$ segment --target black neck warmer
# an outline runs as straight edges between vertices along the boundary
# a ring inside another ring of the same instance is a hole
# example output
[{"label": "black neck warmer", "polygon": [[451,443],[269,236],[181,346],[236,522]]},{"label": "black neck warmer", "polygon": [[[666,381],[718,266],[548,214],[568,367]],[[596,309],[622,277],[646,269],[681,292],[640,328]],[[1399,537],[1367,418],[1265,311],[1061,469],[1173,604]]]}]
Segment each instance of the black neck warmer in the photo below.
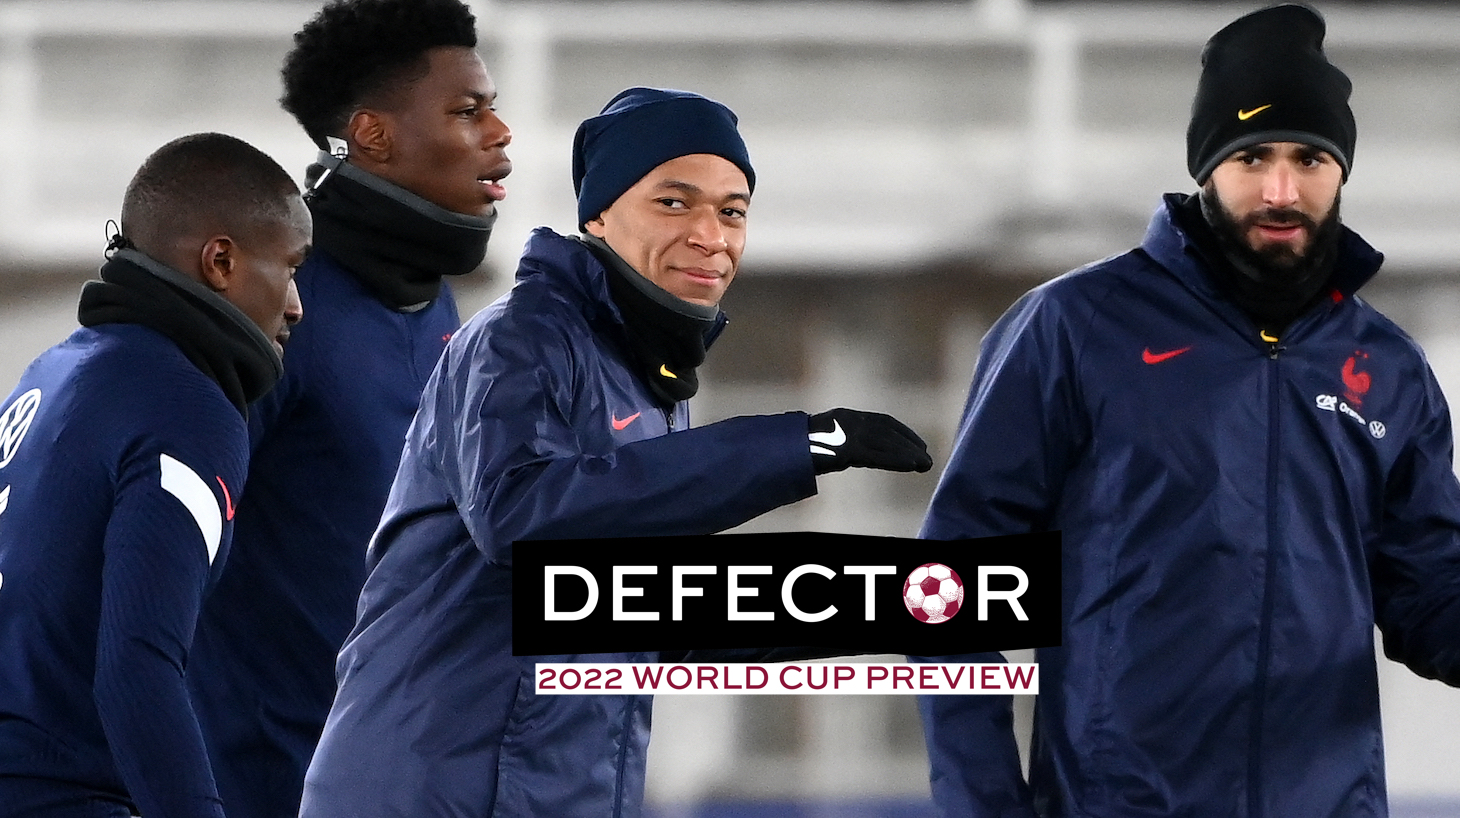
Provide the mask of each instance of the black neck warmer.
[{"label": "black neck warmer", "polygon": [[322,152],[306,174],[311,187],[305,197],[313,218],[313,243],[343,264],[387,305],[399,311],[422,307],[439,295],[443,275],[463,275],[476,269],[484,258],[496,213],[484,218],[451,212],[339,158]]},{"label": "black neck warmer", "polygon": [[578,237],[603,264],[610,293],[623,318],[631,357],[653,393],[667,406],[692,397],[698,390],[696,369],[705,359],[707,342],[718,323],[720,311],[717,307],[700,305],[685,301],[664,290],[636,271],[602,240],[590,235]]},{"label": "black neck warmer", "polygon": [[110,323],[130,323],[149,327],[171,339],[194,365],[216,382],[239,411],[246,415],[246,406],[269,391],[283,374],[283,365],[272,344],[256,324],[233,305],[199,283],[137,251],[122,248],[100,268],[100,279],[86,282],[78,304],[78,321],[88,327]]},{"label": "black neck warmer", "polygon": [[1306,262],[1291,270],[1276,270],[1263,263],[1239,237],[1221,229],[1216,223],[1225,223],[1220,213],[1207,213],[1212,206],[1200,195],[1190,195],[1173,209],[1177,219],[1211,270],[1219,286],[1263,331],[1278,335],[1294,320],[1318,301],[1321,293],[1332,276],[1337,253],[1337,220],[1321,224],[1313,241],[1314,255]]}]

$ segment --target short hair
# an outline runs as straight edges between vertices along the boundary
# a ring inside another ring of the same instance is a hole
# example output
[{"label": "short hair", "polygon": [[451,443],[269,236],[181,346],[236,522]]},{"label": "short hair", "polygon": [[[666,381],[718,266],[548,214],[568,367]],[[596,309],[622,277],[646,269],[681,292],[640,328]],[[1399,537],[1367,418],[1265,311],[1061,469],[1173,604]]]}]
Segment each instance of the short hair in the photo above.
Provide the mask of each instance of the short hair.
[{"label": "short hair", "polygon": [[176,237],[206,232],[247,233],[264,221],[286,221],[291,215],[289,199],[300,195],[298,185],[276,161],[260,150],[236,137],[212,132],[186,135],[161,146],[146,159],[131,180],[124,195],[121,216],[121,234],[145,254],[161,255]]},{"label": "short hair", "polygon": [[285,59],[281,73],[284,89],[280,102],[321,149],[328,150],[326,137],[342,133],[355,109],[370,100],[426,76],[426,51],[439,47],[477,47],[476,18],[460,0],[331,0],[294,35],[294,46]]}]

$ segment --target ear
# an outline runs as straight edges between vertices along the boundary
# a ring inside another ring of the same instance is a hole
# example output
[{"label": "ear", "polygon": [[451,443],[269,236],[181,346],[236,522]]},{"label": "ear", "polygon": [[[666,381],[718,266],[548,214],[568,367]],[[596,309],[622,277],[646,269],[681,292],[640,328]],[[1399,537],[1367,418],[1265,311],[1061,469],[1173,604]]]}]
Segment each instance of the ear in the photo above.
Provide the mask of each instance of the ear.
[{"label": "ear", "polygon": [[606,226],[601,215],[589,221],[584,225],[586,232],[597,238],[604,239],[606,235]]},{"label": "ear", "polygon": [[361,156],[373,162],[382,163],[389,161],[393,145],[391,123],[388,115],[371,109],[360,109],[353,113],[345,129],[345,135],[350,147],[351,154]]},{"label": "ear", "polygon": [[214,291],[222,293],[227,291],[233,281],[233,275],[236,269],[238,248],[235,242],[227,235],[219,235],[211,238],[203,245],[200,260],[200,270],[205,284]]}]

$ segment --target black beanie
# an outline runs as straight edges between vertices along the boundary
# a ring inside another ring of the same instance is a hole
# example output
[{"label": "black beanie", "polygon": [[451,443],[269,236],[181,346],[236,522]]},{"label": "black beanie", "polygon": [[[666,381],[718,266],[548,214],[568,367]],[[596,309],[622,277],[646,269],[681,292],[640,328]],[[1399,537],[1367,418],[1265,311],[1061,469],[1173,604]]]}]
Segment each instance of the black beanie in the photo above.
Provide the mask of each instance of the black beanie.
[{"label": "black beanie", "polygon": [[676,157],[702,153],[721,156],[737,166],[745,174],[750,191],[754,191],[755,177],[744,142],[737,130],[738,119],[726,105],[686,91],[634,87],[612,98],[599,115],[582,122],[575,135],[572,156],[573,185],[578,199],[579,229],[594,219],[654,168]]},{"label": "black beanie", "polygon": [[1202,68],[1188,130],[1188,170],[1199,184],[1204,184],[1216,166],[1240,149],[1267,142],[1300,142],[1333,154],[1347,180],[1356,140],[1356,125],[1348,103],[1352,85],[1347,76],[1328,61],[1322,49],[1326,26],[1322,17],[1314,9],[1298,4],[1284,4],[1252,12],[1227,25],[1207,42],[1201,56]]}]

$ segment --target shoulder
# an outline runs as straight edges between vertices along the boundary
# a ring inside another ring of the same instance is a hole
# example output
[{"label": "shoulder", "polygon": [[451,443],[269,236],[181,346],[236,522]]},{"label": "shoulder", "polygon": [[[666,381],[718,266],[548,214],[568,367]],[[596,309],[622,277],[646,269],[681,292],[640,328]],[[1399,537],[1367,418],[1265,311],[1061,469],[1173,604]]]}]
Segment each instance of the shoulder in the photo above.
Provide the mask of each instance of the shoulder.
[{"label": "shoulder", "polygon": [[1135,278],[1150,271],[1154,264],[1140,250],[1133,250],[1078,267],[1033,288],[1019,298],[1006,314],[1004,320],[1016,319],[1023,321],[1066,323],[1088,317],[1113,295],[1138,285]]},{"label": "shoulder", "polygon": [[[342,334],[365,336],[379,326],[410,326],[420,323],[430,323],[443,317],[458,324],[456,302],[449,288],[443,280],[440,295],[423,308],[413,311],[403,311],[392,308],[373,294],[355,273],[325,251],[315,249],[296,273],[295,280],[304,312],[303,319],[295,329],[295,335],[301,338],[316,338],[323,344]],[[393,337],[382,342],[394,342]]]},{"label": "shoulder", "polygon": [[1360,324],[1354,331],[1355,337],[1359,339],[1369,338],[1371,343],[1376,342],[1390,347],[1417,369],[1429,370],[1426,351],[1409,333],[1363,298],[1356,294],[1345,299],[1347,308],[1354,311]]},{"label": "shoulder", "polygon": [[516,367],[556,371],[565,365],[593,334],[591,323],[582,311],[541,278],[519,282],[506,294],[468,320],[452,337],[447,346],[442,365],[445,370],[467,368],[489,374]]},{"label": "shoulder", "polygon": [[214,433],[244,432],[244,419],[215,381],[193,365],[174,343],[161,334],[141,326],[117,324],[84,329],[72,337],[89,348],[69,374],[72,403],[76,410],[136,429],[170,430],[179,435],[198,430]]},{"label": "shoulder", "polygon": [[581,243],[540,228],[528,243],[514,285],[506,294],[467,321],[453,339],[452,346],[500,348],[505,345],[543,352],[564,351],[591,341],[613,318],[616,313],[610,302],[596,262]]},{"label": "shoulder", "polygon": [[1046,286],[1050,292],[1050,297],[1062,301],[1075,301],[1085,299],[1100,299],[1106,297],[1111,291],[1133,283],[1136,278],[1151,273],[1157,266],[1145,252],[1137,248],[1080,266],[1048,282]]},{"label": "shoulder", "polygon": [[219,463],[220,475],[239,471],[248,451],[245,420],[216,383],[193,365],[170,340],[149,329],[134,325],[111,324],[81,329],[39,358],[20,384],[33,406],[33,434],[39,434],[58,456],[86,460],[116,475],[149,461],[155,467],[158,453]]},{"label": "shoulder", "polygon": [[358,279],[324,250],[312,250],[304,264],[296,272],[295,280],[304,314],[302,319],[291,336],[291,345],[296,339],[307,344],[311,338],[326,339],[331,337],[339,330],[380,320],[391,313],[388,307],[372,296]]},{"label": "shoulder", "polygon": [[313,389],[316,382],[322,382],[327,395],[335,388],[347,387],[360,371],[377,369],[383,360],[395,361],[397,365],[412,368],[415,355],[422,350],[434,356],[460,324],[455,298],[444,281],[439,296],[418,311],[401,311],[391,308],[370,292],[355,276],[324,251],[313,252],[295,275],[304,315],[293,330],[284,355],[285,378],[276,389],[275,401]]},{"label": "shoulder", "polygon": [[344,266],[323,248],[312,248],[305,261],[296,271],[295,280],[302,299],[307,295],[328,294],[346,285],[354,285],[360,292],[364,293],[364,288]]},{"label": "shoulder", "polygon": [[615,322],[603,304],[587,298],[573,280],[560,275],[563,271],[554,267],[519,277],[512,290],[468,320],[450,340],[422,403],[456,405],[505,401],[505,405],[516,405],[527,399],[569,402],[597,377],[603,362],[613,357]]}]

